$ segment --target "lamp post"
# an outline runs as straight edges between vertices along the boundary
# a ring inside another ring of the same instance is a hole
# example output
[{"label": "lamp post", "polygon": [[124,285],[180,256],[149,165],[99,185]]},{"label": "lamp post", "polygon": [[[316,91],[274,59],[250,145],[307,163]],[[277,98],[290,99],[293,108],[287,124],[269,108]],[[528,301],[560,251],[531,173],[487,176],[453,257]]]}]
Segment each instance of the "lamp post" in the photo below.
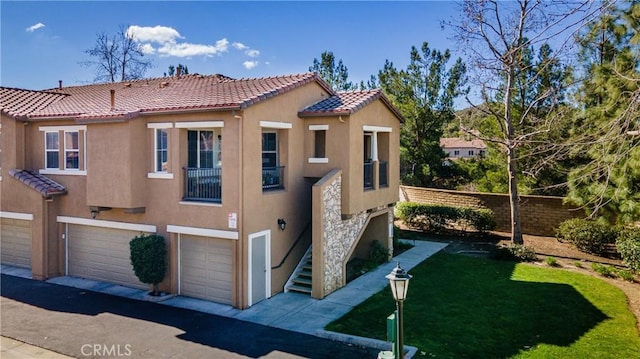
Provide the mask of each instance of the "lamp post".
[{"label": "lamp post", "polygon": [[401,268],[398,262],[396,266],[386,277],[389,281],[393,296],[396,302],[397,310],[397,350],[395,354],[396,359],[400,359],[403,358],[403,303],[406,298],[408,290],[409,281],[412,277],[412,275],[408,274],[405,270]]}]

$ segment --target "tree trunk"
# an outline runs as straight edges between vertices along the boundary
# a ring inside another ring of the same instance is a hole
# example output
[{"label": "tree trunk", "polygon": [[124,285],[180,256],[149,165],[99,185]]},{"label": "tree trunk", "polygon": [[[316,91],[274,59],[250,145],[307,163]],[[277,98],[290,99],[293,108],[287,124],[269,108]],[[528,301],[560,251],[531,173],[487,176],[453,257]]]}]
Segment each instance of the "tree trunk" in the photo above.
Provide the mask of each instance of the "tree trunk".
[{"label": "tree trunk", "polygon": [[511,239],[514,244],[523,244],[523,237],[520,219],[519,197],[518,193],[516,172],[517,174],[516,153],[516,148],[509,148],[508,153],[508,166],[509,188],[510,211],[511,227]]}]

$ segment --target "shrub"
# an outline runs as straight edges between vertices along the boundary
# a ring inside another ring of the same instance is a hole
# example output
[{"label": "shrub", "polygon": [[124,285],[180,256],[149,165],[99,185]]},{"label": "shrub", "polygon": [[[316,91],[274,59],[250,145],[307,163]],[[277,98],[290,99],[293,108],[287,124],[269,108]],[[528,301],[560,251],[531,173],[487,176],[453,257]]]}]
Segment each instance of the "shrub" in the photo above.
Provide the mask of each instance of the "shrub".
[{"label": "shrub", "polygon": [[545,263],[550,266],[555,267],[559,267],[560,265],[555,258],[551,257],[546,257],[545,259]]},{"label": "shrub", "polygon": [[373,240],[370,245],[369,255],[369,259],[377,264],[385,263],[389,260],[389,256],[388,251],[378,240]]},{"label": "shrub", "polygon": [[636,228],[634,229],[629,228],[621,231],[620,232],[616,242],[617,249],[626,265],[630,268],[630,270],[636,273],[640,273],[640,230]]},{"label": "shrub", "polygon": [[486,231],[495,228],[495,223],[493,219],[493,212],[488,209],[477,209],[465,207],[460,207],[437,205],[422,204],[410,202],[402,202],[396,206],[397,215],[406,225],[426,231],[435,232],[441,232],[447,229],[458,227],[465,230],[470,229],[481,231]]},{"label": "shrub", "polygon": [[575,261],[574,264],[577,268],[583,268],[583,266],[581,262],[579,261]]},{"label": "shrub", "polygon": [[509,244],[509,245],[497,248],[493,256],[494,259],[503,260],[508,260],[522,262],[529,262],[536,261],[537,257],[535,251],[531,248],[521,244]]},{"label": "shrub", "polygon": [[635,280],[633,275],[631,271],[627,270],[620,269],[616,270],[616,274],[622,279],[629,282],[634,282]]},{"label": "shrub", "polygon": [[134,272],[140,281],[153,286],[153,294],[158,296],[158,291],[157,286],[164,278],[166,270],[166,247],[164,237],[154,234],[144,234],[134,237],[130,242],[130,257]]},{"label": "shrub", "polygon": [[576,218],[562,222],[556,231],[556,237],[559,241],[571,243],[577,248],[582,251],[598,255],[605,255],[608,244],[616,243],[617,229],[606,224],[591,220],[581,219]]},{"label": "shrub", "polygon": [[594,262],[591,264],[591,268],[596,272],[603,276],[611,278],[615,278],[616,277],[615,270],[610,266],[604,265]]}]

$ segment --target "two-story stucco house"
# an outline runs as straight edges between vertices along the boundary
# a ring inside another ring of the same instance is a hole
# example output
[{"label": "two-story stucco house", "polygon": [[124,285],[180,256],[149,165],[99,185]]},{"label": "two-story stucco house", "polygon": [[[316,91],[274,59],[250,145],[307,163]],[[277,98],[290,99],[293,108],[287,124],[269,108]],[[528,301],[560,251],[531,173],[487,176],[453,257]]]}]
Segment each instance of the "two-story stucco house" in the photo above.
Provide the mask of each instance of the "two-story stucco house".
[{"label": "two-story stucco house", "polygon": [[446,154],[448,159],[458,159],[462,158],[465,159],[484,156],[486,152],[486,145],[483,140],[477,139],[468,140],[461,138],[440,138],[440,146]]},{"label": "two-story stucco house", "polygon": [[1,114],[0,130],[1,264],[29,268],[36,279],[67,275],[147,289],[134,275],[129,261],[129,241],[140,233],[158,233],[167,240],[169,269],[160,289],[176,294],[200,298],[244,308],[283,290],[307,291],[319,299],[345,284],[345,264],[356,256],[366,256],[372,241],[379,240],[391,253],[392,207],[398,199],[399,171],[399,132],[401,117],[379,90],[336,93],[314,73],[236,80],[220,75],[188,75],[115,83],[62,87],[44,91],[0,88]]}]

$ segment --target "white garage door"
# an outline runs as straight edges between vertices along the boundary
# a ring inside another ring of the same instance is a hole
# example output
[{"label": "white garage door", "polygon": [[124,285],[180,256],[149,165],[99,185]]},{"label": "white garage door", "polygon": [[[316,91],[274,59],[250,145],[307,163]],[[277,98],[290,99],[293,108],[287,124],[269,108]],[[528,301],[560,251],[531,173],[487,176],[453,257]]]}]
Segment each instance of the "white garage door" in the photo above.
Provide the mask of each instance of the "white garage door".
[{"label": "white garage door", "polygon": [[68,224],[68,275],[107,282],[137,288],[148,289],[149,285],[140,282],[134,273],[130,260],[129,241],[141,232],[71,224]]},{"label": "white garage door", "polygon": [[31,221],[5,218],[2,218],[0,224],[0,251],[1,257],[0,261],[2,264],[25,268],[31,268],[31,242],[32,238],[31,229]]},{"label": "white garage door", "polygon": [[180,238],[180,294],[226,304],[231,304],[231,296],[232,290],[231,281],[232,242],[227,239],[193,236],[183,234]]}]

